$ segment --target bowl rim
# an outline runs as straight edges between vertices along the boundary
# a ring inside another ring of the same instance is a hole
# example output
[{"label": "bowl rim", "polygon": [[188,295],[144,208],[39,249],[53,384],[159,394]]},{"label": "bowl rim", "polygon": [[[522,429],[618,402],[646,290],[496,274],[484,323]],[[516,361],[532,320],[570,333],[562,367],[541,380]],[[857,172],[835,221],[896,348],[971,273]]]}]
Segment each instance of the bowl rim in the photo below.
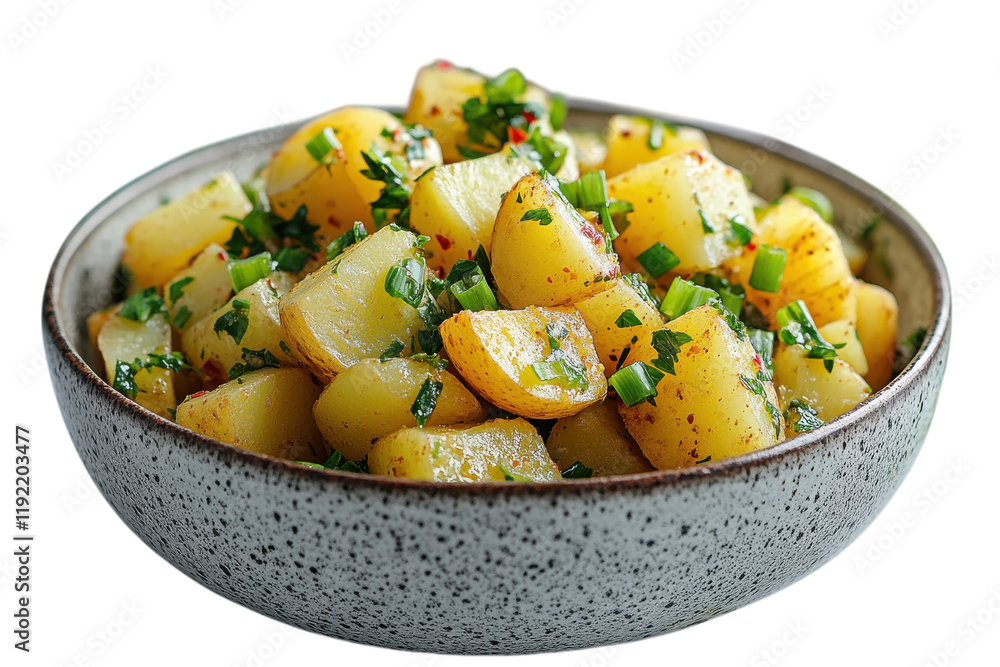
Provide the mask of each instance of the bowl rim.
[{"label": "bowl rim", "polygon": [[185,172],[215,158],[234,154],[240,145],[271,133],[284,138],[306,121],[297,121],[241,134],[188,151],[130,180],[98,203],[72,228],[55,256],[46,281],[42,306],[43,328],[60,354],[102,397],[128,410],[160,431],[206,454],[295,476],[297,480],[329,484],[334,482],[351,487],[375,487],[386,491],[410,489],[435,493],[501,496],[529,493],[546,494],[554,490],[597,491],[627,488],[637,490],[692,483],[702,479],[726,477],[763,470],[769,464],[821,445],[838,432],[863,421],[867,416],[888,406],[894,398],[927,374],[930,366],[945,347],[952,316],[951,294],[947,270],[939,250],[924,228],[895,200],[863,179],[823,158],[774,137],[741,128],[588,99],[574,98],[568,100],[569,113],[622,114],[659,118],[680,125],[690,126],[762,149],[833,180],[880,206],[900,222],[892,224],[915,246],[924,262],[932,271],[935,311],[923,344],[900,373],[891,382],[857,406],[820,427],[761,450],[694,467],[582,479],[519,483],[497,482],[459,483],[396,478],[308,467],[239,448],[194,432],[150,411],[116,391],[88,365],[67,338],[59,316],[62,281],[67,268],[82,244],[110,215],[144,189],[147,180],[162,181]]}]

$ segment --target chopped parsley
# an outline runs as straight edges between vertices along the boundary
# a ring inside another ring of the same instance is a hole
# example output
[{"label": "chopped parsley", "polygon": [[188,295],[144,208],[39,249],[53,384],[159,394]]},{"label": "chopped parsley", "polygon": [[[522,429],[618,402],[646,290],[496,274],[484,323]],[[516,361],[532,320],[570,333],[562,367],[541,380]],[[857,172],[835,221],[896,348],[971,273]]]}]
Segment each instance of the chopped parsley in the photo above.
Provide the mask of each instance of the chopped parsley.
[{"label": "chopped parsley", "polygon": [[746,222],[742,215],[737,214],[728,218],[729,225],[729,229],[727,233],[727,243],[734,246],[747,246],[751,241],[753,236],[753,232],[751,228],[745,224]]},{"label": "chopped parsley", "polygon": [[680,260],[676,254],[661,242],[657,242],[648,249],[637,255],[636,259],[645,271],[653,278],[658,278],[680,264]]},{"label": "chopped parsley", "polygon": [[214,332],[220,336],[223,332],[228,334],[237,344],[241,343],[245,335],[249,325],[249,317],[250,301],[242,299],[234,299],[232,302],[232,309],[222,314],[216,321],[213,328]]},{"label": "chopped parsley", "polygon": [[632,309],[627,309],[622,312],[616,320],[615,323],[618,328],[628,328],[642,325],[642,321],[637,317]]},{"label": "chopped parsley", "polygon": [[415,418],[419,427],[423,427],[432,414],[437,404],[438,399],[443,391],[443,383],[429,378],[423,383],[410,409],[411,413]]},{"label": "chopped parsley", "polygon": [[[379,198],[370,204],[376,229],[391,223],[406,228],[409,223],[410,201],[410,190],[405,184],[405,176],[406,166],[395,161],[387,154],[379,154],[374,148],[370,151],[363,151],[362,155],[368,168],[360,171],[366,178],[384,183]],[[396,215],[389,218],[394,210]]]},{"label": "chopped parsley", "polygon": [[499,75],[484,82],[482,95],[470,98],[462,104],[462,117],[467,125],[468,146],[459,146],[459,152],[468,159],[499,150],[505,142],[519,143],[525,139],[531,123],[545,116],[545,109],[540,103],[519,101],[527,90],[527,83],[520,71],[516,69],[509,69]]},{"label": "chopped parsley", "polygon": [[594,471],[594,469],[585,465],[580,461],[576,461],[561,472],[561,476],[565,479],[573,479],[592,478]]},{"label": "chopped parsley", "polygon": [[187,305],[182,305],[177,311],[174,316],[173,321],[174,326],[179,329],[183,328],[193,315],[193,313]]},{"label": "chopped parsley", "polygon": [[684,332],[675,332],[666,328],[652,332],[652,346],[658,356],[652,363],[658,370],[671,375],[676,375],[674,365],[679,359],[679,355],[682,345],[692,342],[693,338]]},{"label": "chopped parsley", "polygon": [[818,417],[818,413],[810,404],[803,400],[799,399],[792,399],[789,404],[785,412],[785,418],[792,426],[795,432],[799,433],[814,430],[823,424],[823,420]]},{"label": "chopped parsley", "polygon": [[777,408],[772,404],[767,396],[765,383],[770,381],[770,377],[762,372],[755,376],[749,377],[741,374],[739,377],[742,384],[752,393],[763,398],[765,407],[773,425],[776,440],[781,440],[782,424],[781,415]]},{"label": "chopped parsley", "polygon": [[290,273],[298,273],[302,271],[313,254],[303,248],[283,247],[273,255],[273,259],[276,269]]},{"label": "chopped parsley", "polygon": [[902,345],[911,351],[911,355],[915,355],[918,350],[922,347],[928,333],[928,328],[921,326],[915,329],[909,336],[902,341]]},{"label": "chopped parsley", "polygon": [[184,294],[184,288],[190,283],[194,282],[195,278],[190,276],[187,276],[170,284],[168,289],[169,301],[173,303],[177,302]]},{"label": "chopped parsley", "polygon": [[380,362],[386,362],[388,359],[400,357],[405,348],[405,344],[397,339],[392,341],[383,353],[379,357]]},{"label": "chopped parsley", "polygon": [[543,226],[551,224],[553,220],[551,213],[546,208],[538,208],[527,211],[522,217],[521,222],[530,221],[537,221]]},{"label": "chopped parsley", "polygon": [[136,357],[132,363],[120,360],[116,362],[115,371],[112,383],[113,388],[134,401],[141,391],[135,379],[139,371],[157,368],[173,372],[179,372],[191,367],[182,353],[176,351],[169,353],[150,353],[145,361]]},{"label": "chopped parsley", "polygon": [[150,318],[158,314],[166,312],[164,300],[158,295],[155,287],[150,287],[127,298],[117,314],[124,318],[143,323],[147,322]]},{"label": "chopped parsley", "polygon": [[361,222],[355,222],[351,229],[330,243],[327,247],[327,261],[331,261],[341,255],[347,248],[364,239],[367,235],[367,231]]},{"label": "chopped parsley", "polygon": [[550,350],[549,354],[541,361],[533,363],[531,367],[537,378],[544,383],[554,382],[568,389],[582,391],[586,389],[589,385],[586,375],[586,368],[581,359],[577,356],[570,355],[561,343],[569,336],[569,331],[561,322],[548,322],[545,328]]},{"label": "chopped parsley", "polygon": [[709,234],[715,232],[715,228],[709,220],[706,214],[703,209],[699,208],[698,213],[701,223],[702,228],[704,233]]},{"label": "chopped parsley", "polygon": [[232,380],[237,378],[248,372],[265,368],[280,368],[280,362],[278,358],[266,349],[252,350],[244,347],[242,350],[242,355],[243,362],[236,363],[228,372],[227,379]]},{"label": "chopped parsley", "polygon": [[805,303],[799,300],[780,309],[776,316],[780,327],[779,336],[782,342],[788,345],[800,345],[804,348],[807,358],[822,359],[827,372],[832,372],[837,351],[844,347],[847,343],[832,344],[824,340],[820,334]]},{"label": "chopped parsley", "polygon": [[629,273],[622,276],[623,281],[631,287],[638,295],[658,309],[660,305],[659,299],[653,294],[641,275],[637,273]]}]

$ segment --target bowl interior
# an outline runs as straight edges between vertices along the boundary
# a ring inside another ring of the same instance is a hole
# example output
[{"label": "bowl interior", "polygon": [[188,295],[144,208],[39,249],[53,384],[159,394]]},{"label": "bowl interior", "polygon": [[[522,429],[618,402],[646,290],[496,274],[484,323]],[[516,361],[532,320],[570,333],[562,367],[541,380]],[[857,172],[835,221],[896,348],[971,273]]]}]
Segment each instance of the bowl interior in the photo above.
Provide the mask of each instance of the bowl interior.
[{"label": "bowl interior", "polygon": [[[769,201],[780,194],[785,182],[818,189],[832,199],[837,226],[855,239],[873,218],[882,218],[868,240],[875,251],[862,278],[885,287],[895,294],[900,305],[900,336],[906,336],[918,326],[945,327],[944,296],[947,292],[947,279],[941,258],[920,226],[885,194],[843,170],[799,149],[762,135],[691,120],[661,115],[665,120],[699,127],[708,134],[714,152],[724,161],[742,170],[752,181],[754,191]],[[163,197],[176,198],[226,169],[242,180],[250,176],[298,126],[299,122],[237,137],[190,152],[128,183],[97,206],[76,227],[64,245],[52,275],[52,293],[57,323],[74,351],[93,369],[97,360],[88,340],[85,323],[87,315],[111,303],[113,278],[124,244],[124,236],[131,223],[158,205]],[[566,126],[603,132],[610,114],[637,112],[598,103],[582,102],[573,106]]]}]

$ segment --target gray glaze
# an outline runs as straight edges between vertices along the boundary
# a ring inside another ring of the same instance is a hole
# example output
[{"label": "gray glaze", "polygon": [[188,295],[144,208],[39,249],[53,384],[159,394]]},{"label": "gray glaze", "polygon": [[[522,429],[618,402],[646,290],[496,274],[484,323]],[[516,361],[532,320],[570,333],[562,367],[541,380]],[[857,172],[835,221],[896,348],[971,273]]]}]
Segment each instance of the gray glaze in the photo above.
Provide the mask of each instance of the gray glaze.
[{"label": "gray glaze", "polygon": [[[97,487],[129,527],[157,553],[204,586],[251,609],[300,628],[353,641],[401,649],[450,653],[533,653],[633,641],[699,623],[767,596],[813,571],[846,547],[881,511],[910,468],[929,428],[946,363],[950,321],[947,277],[940,256],[921,228],[886,196],[847,173],[803,151],[752,133],[680,119],[670,119],[704,128],[721,158],[752,173],[758,193],[775,196],[783,176],[829,193],[845,226],[859,225],[870,215],[873,202],[885,210],[878,236],[887,239],[893,278],[868,276],[894,289],[901,303],[901,332],[923,323],[931,330],[920,353],[891,385],[854,410],[815,431],[765,451],[688,470],[552,484],[451,485],[386,479],[303,468],[220,444],[153,415],[117,394],[86,365],[93,358],[83,324],[87,313],[104,305],[127,225],[165,196],[176,196],[225,166],[245,177],[295,128],[290,126],[239,137],[188,154],[137,179],[96,207],[73,231],[56,258],[45,293],[43,328],[53,384],[70,436]],[[588,103],[577,105],[569,120],[578,127],[600,127],[615,109]]]}]

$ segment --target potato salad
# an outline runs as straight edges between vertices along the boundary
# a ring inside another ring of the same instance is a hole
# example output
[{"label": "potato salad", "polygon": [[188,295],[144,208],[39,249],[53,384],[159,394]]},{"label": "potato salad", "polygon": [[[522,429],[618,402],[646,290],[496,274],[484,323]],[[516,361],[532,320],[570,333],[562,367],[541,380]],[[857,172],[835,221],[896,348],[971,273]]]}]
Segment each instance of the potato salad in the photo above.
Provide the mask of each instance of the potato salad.
[{"label": "potato salad", "polygon": [[704,132],[654,118],[614,115],[604,133],[575,129],[564,99],[529,82],[514,68],[492,78],[439,61],[419,70],[405,114],[358,106],[340,108],[301,126],[252,174],[219,173],[197,189],[161,204],[130,227],[116,278],[117,303],[90,316],[87,329],[109,385],[138,404],[179,425],[238,448],[316,468],[444,482],[546,482],[701,466],[773,446],[844,414],[892,380],[897,349],[897,304],[891,292],[858,278],[868,259],[865,242],[837,231],[831,200],[818,191],[789,183],[774,202],[760,199],[743,173],[716,157]]}]

